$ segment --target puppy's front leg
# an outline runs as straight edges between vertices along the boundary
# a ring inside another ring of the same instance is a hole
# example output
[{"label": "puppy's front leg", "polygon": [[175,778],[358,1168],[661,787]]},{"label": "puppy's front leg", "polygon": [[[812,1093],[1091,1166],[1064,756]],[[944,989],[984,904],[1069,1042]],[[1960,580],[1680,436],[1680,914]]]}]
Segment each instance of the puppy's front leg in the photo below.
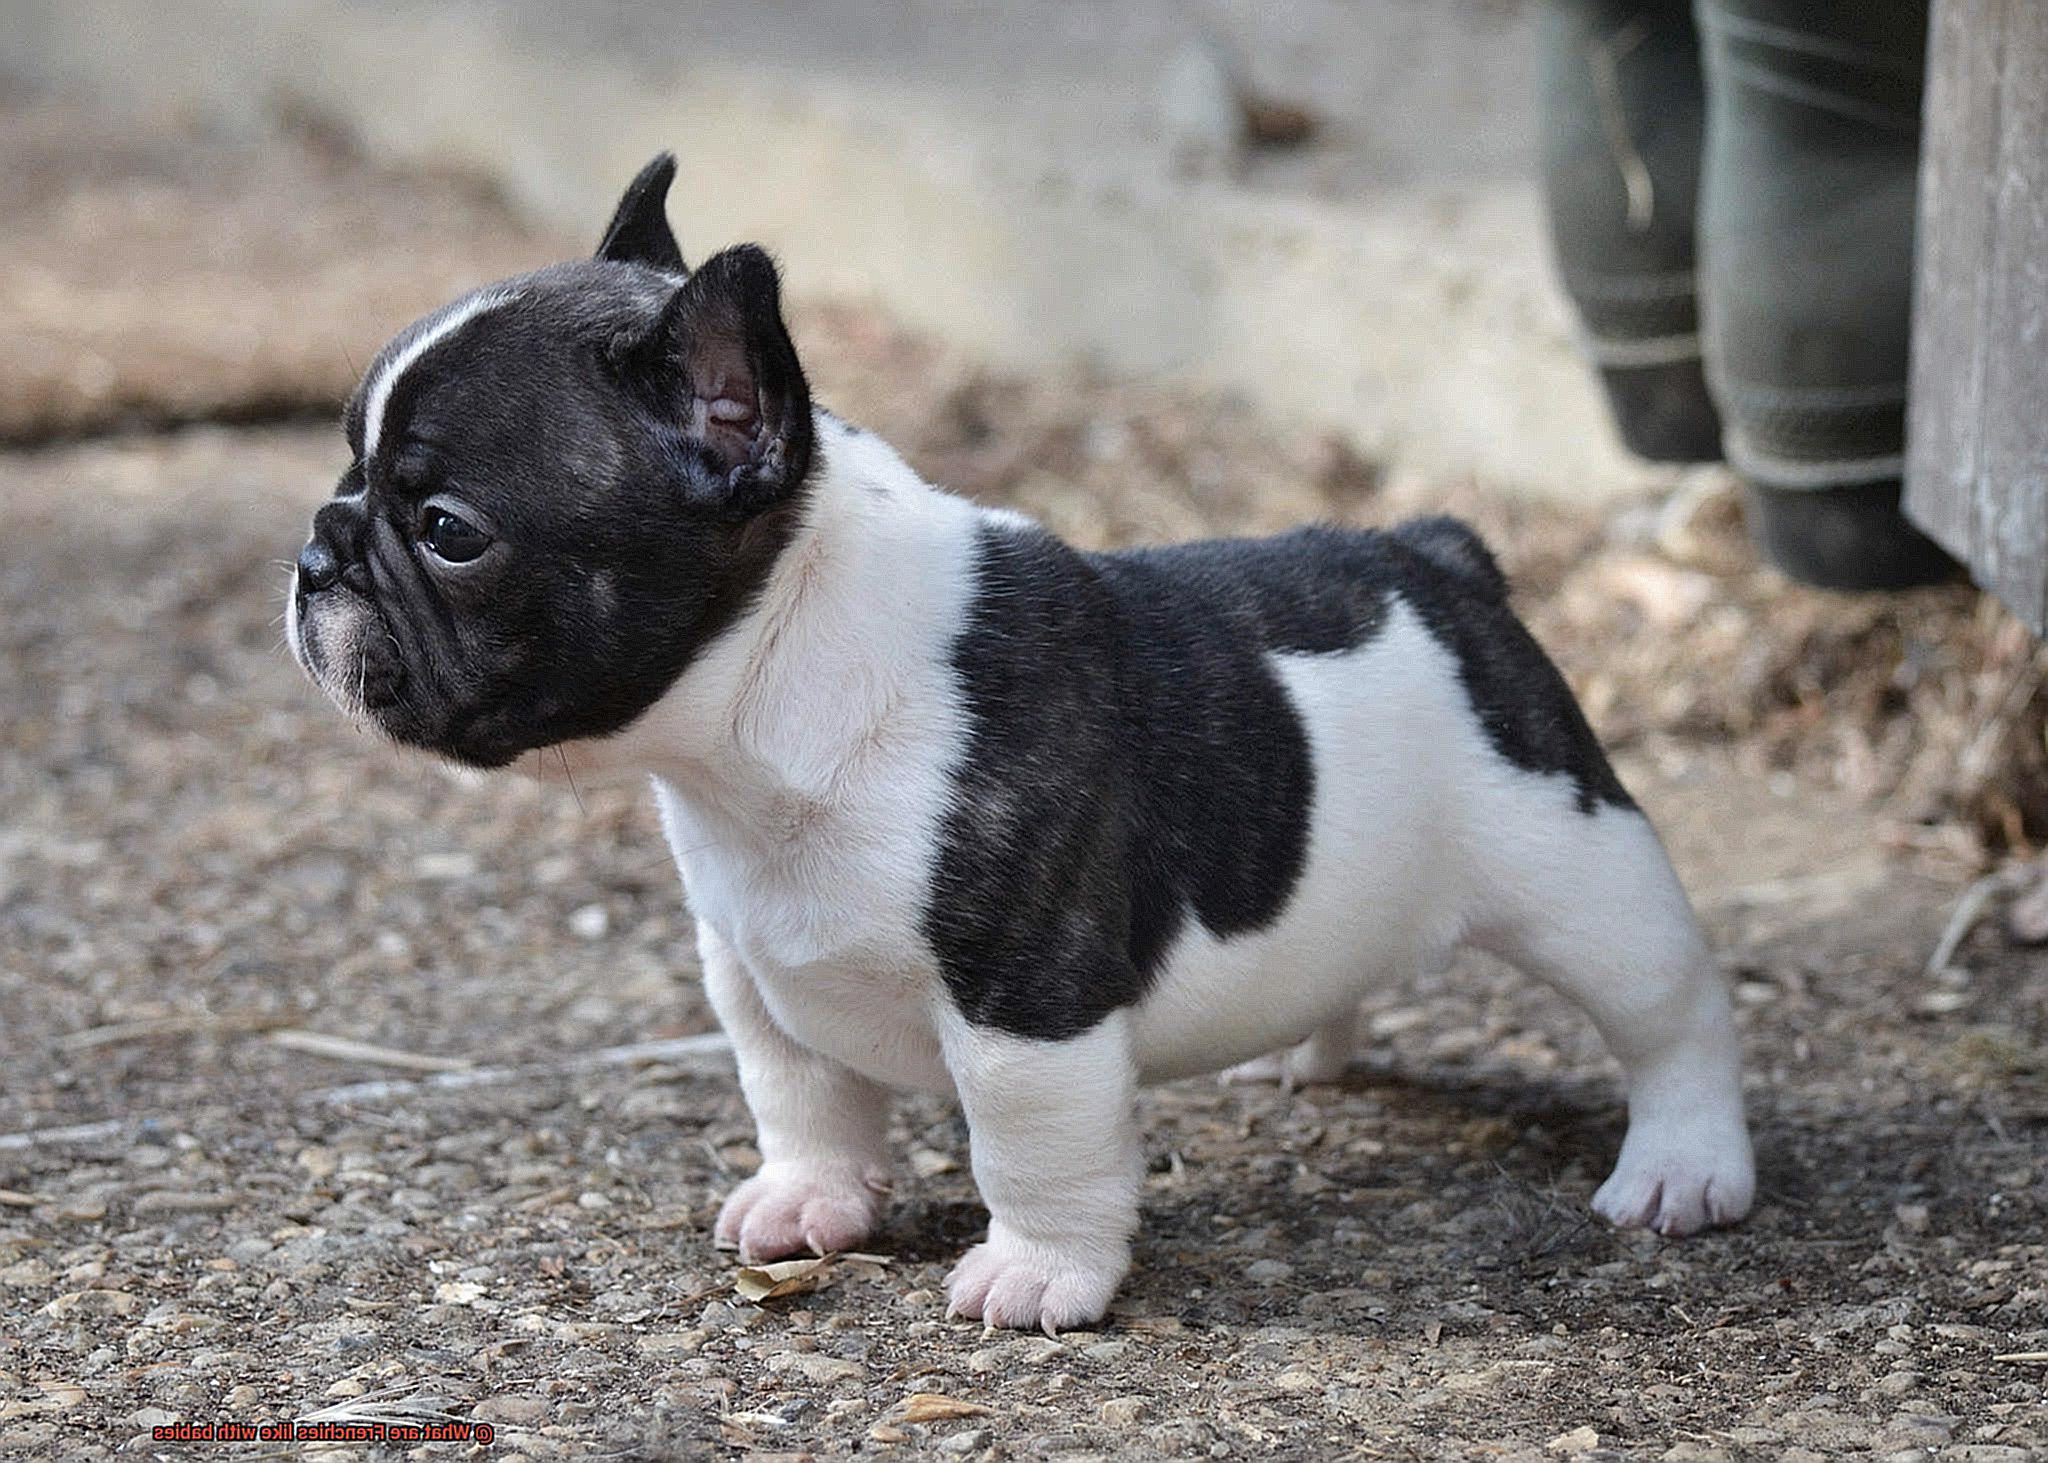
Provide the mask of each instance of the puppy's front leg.
[{"label": "puppy's front leg", "polygon": [[1142,1163],[1135,1116],[1135,1072],[1124,1015],[1115,1013],[1078,1038],[1056,1041],[1031,1040],[976,1027],[950,1011],[940,1027],[944,1053],[970,1127],[973,1173],[991,1217],[988,1239],[968,1251],[948,1278],[949,1312],[1002,1326],[1056,1330],[1097,1320],[1105,1311],[1129,1264],[1129,1242],[1136,1225]]},{"label": "puppy's front leg", "polygon": [[885,1090],[841,1065],[796,1043],[776,1024],[735,953],[715,931],[699,923],[699,945],[707,996],[734,1046],[743,1093],[756,1122],[762,1166],[726,1199],[715,1226],[718,1241],[737,1244],[744,1259],[759,1262],[806,1251],[822,1254],[855,1247],[873,1231],[890,1187],[886,1146],[887,1100]]}]

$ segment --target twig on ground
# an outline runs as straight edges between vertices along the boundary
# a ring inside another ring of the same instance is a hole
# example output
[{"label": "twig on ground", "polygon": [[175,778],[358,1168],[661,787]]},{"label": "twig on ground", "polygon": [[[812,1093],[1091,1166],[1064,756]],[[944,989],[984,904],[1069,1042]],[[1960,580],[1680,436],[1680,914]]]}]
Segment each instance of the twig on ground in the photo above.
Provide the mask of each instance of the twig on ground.
[{"label": "twig on ground", "polygon": [[69,1033],[57,1039],[55,1045],[61,1049],[73,1051],[94,1049],[105,1046],[167,1037],[236,1034],[263,1030],[283,1025],[286,1018],[264,1013],[247,1012],[223,1014],[193,1013],[107,1024]]},{"label": "twig on ground", "polygon": [[1948,969],[1961,945],[1984,916],[1992,903],[1998,896],[2021,889],[2034,872],[2032,864],[2017,864],[1976,880],[1959,899],[1926,965],[1924,973],[1933,977]]},{"label": "twig on ground", "polygon": [[[357,1104],[425,1092],[453,1090],[612,1067],[667,1062],[710,1069],[730,1067],[731,1043],[721,1031],[706,1034],[628,1044],[595,1050],[553,1062],[511,1067],[466,1067],[416,1078],[367,1081],[302,1094],[297,1101],[324,1104]],[[0,1135],[0,1152],[57,1144],[92,1142],[115,1136],[149,1123],[165,1124],[174,1120],[160,1116],[102,1120]]]},{"label": "twig on ground", "polygon": [[469,1059],[425,1055],[298,1028],[288,1028],[271,1032],[270,1040],[275,1044],[299,1052],[414,1071],[441,1073],[469,1070],[474,1065]]}]

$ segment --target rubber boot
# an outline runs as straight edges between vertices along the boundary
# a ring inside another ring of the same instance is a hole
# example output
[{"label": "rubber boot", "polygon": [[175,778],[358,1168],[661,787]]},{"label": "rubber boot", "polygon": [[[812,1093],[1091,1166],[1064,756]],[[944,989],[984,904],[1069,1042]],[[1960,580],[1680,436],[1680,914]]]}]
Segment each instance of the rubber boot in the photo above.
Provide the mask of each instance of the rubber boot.
[{"label": "rubber boot", "polygon": [[1619,433],[1632,452],[1655,461],[1710,461],[1720,457],[1720,424],[1703,375],[1695,293],[1695,218],[1705,101],[1690,0],[1551,0],[1539,22],[1544,180],[1552,243],[1562,281],[1580,317],[1582,347],[1599,374]]},{"label": "rubber boot", "polygon": [[1763,551],[1786,572],[1809,583],[1844,589],[1892,588],[1953,577],[1956,566],[1900,514],[1920,109],[1927,23],[1927,0],[1696,0],[1709,109],[1699,217],[1706,371],[1724,422],[1724,454],[1748,484],[1752,527]]}]

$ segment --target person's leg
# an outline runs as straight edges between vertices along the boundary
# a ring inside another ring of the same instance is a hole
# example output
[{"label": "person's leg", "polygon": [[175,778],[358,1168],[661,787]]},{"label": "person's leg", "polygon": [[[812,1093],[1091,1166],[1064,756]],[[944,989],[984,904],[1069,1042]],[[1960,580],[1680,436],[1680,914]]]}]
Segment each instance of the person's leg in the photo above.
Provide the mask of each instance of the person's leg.
[{"label": "person's leg", "polygon": [[1690,0],[1551,0],[1540,21],[1543,175],[1552,243],[1560,274],[1581,322],[1583,348],[1601,377],[1620,435],[1632,451],[1656,461],[1703,461],[1720,456],[1720,426],[1703,377],[1695,300],[1695,219],[1704,101]]},{"label": "person's leg", "polygon": [[1700,207],[1702,310],[1708,374],[1723,420],[1725,455],[1748,484],[1754,529],[1768,556],[1797,578],[1837,589],[1894,587],[1948,577],[1954,565],[1898,513],[1903,448],[1919,127],[1927,0],[1697,0],[1709,115]]}]

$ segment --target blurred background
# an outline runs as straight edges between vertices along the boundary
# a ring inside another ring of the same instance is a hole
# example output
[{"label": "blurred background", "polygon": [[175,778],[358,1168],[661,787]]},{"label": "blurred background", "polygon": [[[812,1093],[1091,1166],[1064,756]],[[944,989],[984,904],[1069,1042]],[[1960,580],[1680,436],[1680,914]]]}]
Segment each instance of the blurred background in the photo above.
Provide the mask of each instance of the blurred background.
[{"label": "blurred background", "polygon": [[[2031,861],[2048,827],[2042,655],[2026,625],[1963,583],[1852,597],[1801,586],[1757,553],[1734,469],[1630,454],[1558,226],[1559,156],[1545,147],[1544,66],[1589,9],[1524,0],[780,4],[441,0],[0,0],[0,1034],[0,1304],[0,1452],[88,1457],[172,1420],[387,1415],[493,1419],[525,1455],[691,1456],[707,1448],[921,1446],[1172,1454],[1319,1452],[1339,1437],[1503,1453],[1971,1446],[1988,1459],[2042,1447],[2039,1365],[1998,1360],[2048,1349],[2048,991],[2033,947],[2048,931]],[[286,567],[344,462],[337,405],[385,338],[476,283],[589,250],[622,184],[659,148],[683,161],[669,209],[687,258],[755,238],[783,260],[798,343],[820,400],[891,438],[927,477],[1096,546],[1453,510],[1477,522],[1675,857],[1723,953],[1752,1052],[1765,1197],[1747,1228],[1680,1248],[1612,1236],[1579,1218],[1621,1126],[1594,1034],[1522,980],[1479,960],[1374,997],[1370,1047],[1346,1084],[1291,1098],[1184,1083],[1148,1097],[1153,1193],[1140,1273],[1109,1337],[1028,1356],[941,1327],[934,1287],[977,1220],[959,1125],[941,1103],[907,1103],[899,1134],[913,1170],[885,1239],[893,1257],[780,1310],[738,1304],[703,1232],[720,1193],[756,1159],[729,1074],[687,1055],[712,1024],[696,990],[687,912],[639,789],[501,782],[473,789],[361,737],[305,687],[279,641]],[[986,1412],[905,1416],[915,1389],[967,1396]]]}]

